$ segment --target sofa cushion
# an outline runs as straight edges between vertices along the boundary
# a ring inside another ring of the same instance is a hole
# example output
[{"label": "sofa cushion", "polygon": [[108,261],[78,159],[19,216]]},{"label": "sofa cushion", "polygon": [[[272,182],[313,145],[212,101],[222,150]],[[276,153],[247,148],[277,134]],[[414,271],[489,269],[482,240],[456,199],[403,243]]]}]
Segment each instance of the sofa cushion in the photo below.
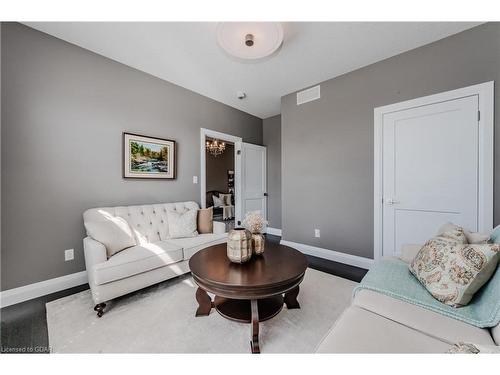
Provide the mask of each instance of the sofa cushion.
[{"label": "sofa cushion", "polygon": [[173,211],[181,213],[193,209],[197,210],[199,207],[196,202],[177,202],[175,203],[162,203],[147,205],[124,206],[95,208],[85,211],[83,215],[84,222],[105,220],[106,216],[117,216],[126,220],[130,226],[136,238],[137,245],[165,240],[170,238],[167,211]]},{"label": "sofa cushion", "polygon": [[444,353],[449,349],[450,344],[424,334],[369,311],[356,306],[352,306],[347,309],[344,312],[327,335],[316,350],[320,353]]},{"label": "sofa cushion", "polygon": [[470,342],[487,345],[494,344],[488,329],[479,328],[452,318],[447,317],[436,312],[431,311],[371,290],[364,289],[357,292],[352,304],[354,305],[382,316],[420,332],[449,343],[466,342]]},{"label": "sofa cushion", "polygon": [[162,241],[158,242],[140,245],[128,248],[111,257],[105,262],[95,265],[93,269],[94,274],[94,278],[96,285],[100,285],[135,275],[141,273],[182,261],[183,257],[183,252],[181,247],[171,243]]},{"label": "sofa cushion", "polygon": [[226,242],[227,240],[227,233],[219,234],[211,234],[202,234],[195,237],[174,239],[168,240],[168,243],[183,248],[184,260],[190,259],[190,257],[200,250],[201,250],[207,247]]},{"label": "sofa cushion", "polygon": [[126,248],[136,245],[136,241],[129,225],[125,220],[119,217],[110,217],[106,220],[93,222],[86,222],[84,225],[89,236],[95,240],[103,244],[106,248],[107,257],[110,257]]}]

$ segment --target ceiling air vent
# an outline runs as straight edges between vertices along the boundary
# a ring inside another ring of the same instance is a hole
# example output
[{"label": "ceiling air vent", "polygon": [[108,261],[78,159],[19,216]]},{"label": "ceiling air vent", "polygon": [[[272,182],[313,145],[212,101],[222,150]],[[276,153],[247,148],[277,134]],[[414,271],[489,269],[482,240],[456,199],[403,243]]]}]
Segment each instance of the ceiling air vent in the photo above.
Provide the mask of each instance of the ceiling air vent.
[{"label": "ceiling air vent", "polygon": [[301,91],[297,93],[297,105],[299,105],[316,100],[320,98],[320,85],[318,85],[311,88]]}]

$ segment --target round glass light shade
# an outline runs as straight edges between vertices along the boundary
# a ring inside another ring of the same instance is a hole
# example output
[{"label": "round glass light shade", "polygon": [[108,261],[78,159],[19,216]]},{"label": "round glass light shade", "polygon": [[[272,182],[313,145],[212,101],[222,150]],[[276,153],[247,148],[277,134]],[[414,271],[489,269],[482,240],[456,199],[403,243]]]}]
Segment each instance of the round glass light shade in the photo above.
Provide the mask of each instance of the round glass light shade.
[{"label": "round glass light shade", "polygon": [[[270,55],[276,51],[281,45],[283,41],[283,30],[280,23],[272,22],[225,22],[217,24],[217,39],[220,46],[229,54],[238,58],[251,60],[260,59]],[[248,42],[251,35],[252,44]]]}]

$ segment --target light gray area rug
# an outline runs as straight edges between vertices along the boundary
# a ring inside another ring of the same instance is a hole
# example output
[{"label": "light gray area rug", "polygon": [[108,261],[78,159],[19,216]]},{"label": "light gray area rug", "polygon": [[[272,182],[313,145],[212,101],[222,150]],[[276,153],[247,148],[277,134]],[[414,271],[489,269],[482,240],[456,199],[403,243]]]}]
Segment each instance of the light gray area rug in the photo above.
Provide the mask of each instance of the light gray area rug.
[{"label": "light gray area rug", "polygon": [[[184,276],[115,300],[109,303],[102,318],[96,318],[89,289],[87,290],[46,304],[49,340],[52,352],[61,353],[250,353],[250,325],[229,321],[213,310],[209,316],[195,318],[197,304],[195,298],[196,286],[190,276]],[[313,353],[341,313],[350,303],[352,290],[357,283],[308,268],[297,298],[302,308],[289,310],[285,307],[277,316],[260,324],[260,345],[262,353]]]}]

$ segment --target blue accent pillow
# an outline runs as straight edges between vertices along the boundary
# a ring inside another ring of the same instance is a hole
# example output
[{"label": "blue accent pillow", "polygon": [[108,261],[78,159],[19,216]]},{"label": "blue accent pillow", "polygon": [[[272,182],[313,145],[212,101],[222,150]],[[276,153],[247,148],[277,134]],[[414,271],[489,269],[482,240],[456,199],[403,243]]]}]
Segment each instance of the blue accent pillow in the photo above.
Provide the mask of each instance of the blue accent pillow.
[{"label": "blue accent pillow", "polygon": [[491,243],[495,243],[500,244],[500,225],[497,226],[497,227],[492,230],[490,237],[490,241]]}]

